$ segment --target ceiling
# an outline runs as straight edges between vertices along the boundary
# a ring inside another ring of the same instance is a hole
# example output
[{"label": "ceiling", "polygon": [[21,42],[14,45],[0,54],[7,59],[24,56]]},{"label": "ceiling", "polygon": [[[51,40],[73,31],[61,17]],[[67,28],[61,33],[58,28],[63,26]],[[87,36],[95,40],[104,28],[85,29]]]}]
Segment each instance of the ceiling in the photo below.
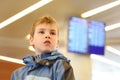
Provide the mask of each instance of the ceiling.
[{"label": "ceiling", "polygon": [[[80,14],[91,9],[93,9],[100,6],[111,2],[116,0],[53,0],[52,2],[40,8],[25,16],[8,25],[0,30],[0,55],[16,58],[20,59],[25,55],[29,54],[33,54],[33,52],[28,50],[29,42],[25,37],[26,37],[33,22],[38,18],[44,15],[50,15],[54,17],[58,22],[60,25],[60,38],[61,44],[60,42],[60,47],[67,47],[67,37],[68,21],[71,16],[75,16],[80,17]],[[0,0],[0,22],[2,22],[7,19],[21,11],[25,9],[39,1],[40,0]],[[113,8],[88,18],[89,19],[105,22],[107,26],[108,25],[120,22],[120,10],[119,12],[120,5],[117,6]],[[115,46],[117,46],[117,49],[120,50],[120,28],[119,28],[106,32],[106,45]],[[61,36],[65,35],[65,37],[64,38]]]}]

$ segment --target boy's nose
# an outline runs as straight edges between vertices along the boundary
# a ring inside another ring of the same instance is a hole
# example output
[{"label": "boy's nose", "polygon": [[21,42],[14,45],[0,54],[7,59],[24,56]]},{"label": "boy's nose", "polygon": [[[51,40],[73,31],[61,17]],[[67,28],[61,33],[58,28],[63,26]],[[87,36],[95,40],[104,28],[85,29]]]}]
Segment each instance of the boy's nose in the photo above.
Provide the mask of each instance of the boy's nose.
[{"label": "boy's nose", "polygon": [[50,35],[48,34],[44,37],[50,39]]}]

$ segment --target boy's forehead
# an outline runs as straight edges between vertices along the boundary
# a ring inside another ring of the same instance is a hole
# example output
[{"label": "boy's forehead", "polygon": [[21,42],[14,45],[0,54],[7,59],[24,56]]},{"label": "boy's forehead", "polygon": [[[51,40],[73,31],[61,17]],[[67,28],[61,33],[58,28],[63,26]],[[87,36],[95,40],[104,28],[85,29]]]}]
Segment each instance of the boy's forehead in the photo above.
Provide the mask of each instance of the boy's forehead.
[{"label": "boy's forehead", "polygon": [[57,30],[57,25],[55,24],[50,24],[42,23],[44,24],[40,24],[35,27],[38,29],[48,29]]}]

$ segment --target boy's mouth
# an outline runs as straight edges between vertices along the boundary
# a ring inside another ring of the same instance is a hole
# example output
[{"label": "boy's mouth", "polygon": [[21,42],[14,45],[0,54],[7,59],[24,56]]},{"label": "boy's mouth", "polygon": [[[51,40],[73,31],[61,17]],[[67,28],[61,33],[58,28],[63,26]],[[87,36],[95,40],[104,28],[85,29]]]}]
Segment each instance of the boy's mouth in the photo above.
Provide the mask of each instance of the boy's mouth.
[{"label": "boy's mouth", "polygon": [[44,44],[50,44],[52,43],[48,40],[44,41]]}]

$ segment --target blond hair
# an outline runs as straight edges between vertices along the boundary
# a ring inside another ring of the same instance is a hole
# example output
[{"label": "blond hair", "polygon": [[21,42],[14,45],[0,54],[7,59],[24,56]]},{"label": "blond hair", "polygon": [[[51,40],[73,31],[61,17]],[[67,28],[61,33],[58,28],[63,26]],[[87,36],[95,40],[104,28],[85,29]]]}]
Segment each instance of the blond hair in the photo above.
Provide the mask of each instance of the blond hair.
[{"label": "blond hair", "polygon": [[[45,23],[48,24],[56,24],[58,26],[57,22],[56,21],[53,17],[49,16],[44,16],[42,17],[41,17],[33,23],[33,27],[32,25],[30,32],[30,36],[33,37],[34,36],[35,28],[37,25]],[[58,27],[57,26],[57,28],[58,28]]]}]

